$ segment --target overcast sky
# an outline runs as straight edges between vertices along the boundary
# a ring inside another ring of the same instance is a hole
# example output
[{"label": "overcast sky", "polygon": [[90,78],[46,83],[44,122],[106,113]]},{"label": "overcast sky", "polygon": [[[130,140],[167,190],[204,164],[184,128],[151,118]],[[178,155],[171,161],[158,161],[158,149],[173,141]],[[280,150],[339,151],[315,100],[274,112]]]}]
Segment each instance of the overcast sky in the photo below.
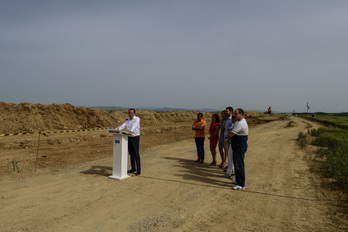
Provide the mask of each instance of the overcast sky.
[{"label": "overcast sky", "polygon": [[90,106],[157,107],[176,107],[192,109],[206,108],[223,109],[229,105],[249,110],[265,110],[272,105],[272,110],[286,112],[292,111],[305,112],[307,101],[311,111],[338,112],[348,111],[348,1],[344,0],[262,0],[228,0],[224,1],[190,0],[134,0],[120,1],[112,0],[84,1],[62,0],[0,0],[0,101],[17,103],[24,102],[47,104],[56,103]]}]

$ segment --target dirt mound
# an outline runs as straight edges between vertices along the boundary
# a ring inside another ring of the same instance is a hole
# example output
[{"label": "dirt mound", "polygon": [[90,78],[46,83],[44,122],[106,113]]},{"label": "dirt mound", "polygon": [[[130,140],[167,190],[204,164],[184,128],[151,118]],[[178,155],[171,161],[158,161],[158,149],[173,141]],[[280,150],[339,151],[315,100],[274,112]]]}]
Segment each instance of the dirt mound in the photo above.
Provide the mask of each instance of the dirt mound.
[{"label": "dirt mound", "polygon": [[[71,130],[97,128],[115,127],[121,124],[127,116],[127,110],[123,111],[106,111],[93,108],[76,107],[69,104],[53,104],[47,105],[39,104],[23,103],[17,104],[0,102],[0,134],[13,133],[21,133],[41,131],[66,130]],[[196,116],[197,112],[155,112],[151,111],[137,110],[137,114],[142,120],[142,126],[161,125],[170,123],[171,124],[190,121],[194,120]]]},{"label": "dirt mound", "polygon": [[[108,111],[91,108],[78,107],[68,104],[55,104],[45,105],[41,104],[21,103],[19,104],[0,102],[0,134],[17,133],[22,133],[42,131],[69,130],[116,127],[121,124],[127,116],[127,110],[121,111]],[[182,111],[160,112],[141,110],[137,110],[137,114],[141,119],[142,127],[158,125],[163,125],[181,123],[192,122],[196,119],[197,111]],[[246,112],[247,117],[249,118],[248,122],[257,124],[258,119],[256,117],[263,114],[256,112]],[[210,112],[204,113],[204,117],[207,122],[210,122],[211,114],[220,112]]]},{"label": "dirt mound", "polygon": [[73,106],[68,104],[58,105],[60,104],[53,104],[47,105],[39,104],[23,103],[17,104],[0,102],[0,133],[20,133],[44,130],[56,130],[79,129],[102,127],[109,126],[115,124],[118,120],[112,117],[109,113],[100,110]]}]

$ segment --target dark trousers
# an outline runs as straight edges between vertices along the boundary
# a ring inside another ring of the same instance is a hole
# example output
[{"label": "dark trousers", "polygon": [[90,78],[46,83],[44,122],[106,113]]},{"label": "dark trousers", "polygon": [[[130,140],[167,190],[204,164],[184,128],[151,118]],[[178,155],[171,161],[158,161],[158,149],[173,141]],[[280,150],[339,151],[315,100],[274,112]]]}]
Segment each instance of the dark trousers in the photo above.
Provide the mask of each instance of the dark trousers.
[{"label": "dark trousers", "polygon": [[235,178],[238,185],[242,187],[245,187],[245,176],[244,157],[248,146],[247,144],[248,136],[238,136],[236,135],[232,137],[231,142],[233,153],[233,159],[235,170]]},{"label": "dark trousers", "polygon": [[139,171],[141,170],[140,157],[139,151],[139,147],[140,137],[128,137],[128,149],[130,156],[131,165],[131,169]]},{"label": "dark trousers", "polygon": [[197,149],[197,153],[198,159],[204,160],[204,140],[205,138],[196,137],[195,140]]}]

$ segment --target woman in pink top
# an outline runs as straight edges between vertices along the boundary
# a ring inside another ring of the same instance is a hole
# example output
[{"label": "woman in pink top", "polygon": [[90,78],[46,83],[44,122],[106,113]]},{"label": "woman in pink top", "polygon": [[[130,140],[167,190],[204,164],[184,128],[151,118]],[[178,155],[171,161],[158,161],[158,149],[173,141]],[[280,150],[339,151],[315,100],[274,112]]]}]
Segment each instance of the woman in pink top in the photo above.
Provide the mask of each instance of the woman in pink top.
[{"label": "woman in pink top", "polygon": [[210,143],[210,149],[212,156],[213,160],[211,164],[209,165],[216,165],[217,161],[216,160],[216,147],[219,140],[220,121],[220,119],[218,115],[217,114],[213,114],[212,116],[212,120],[209,131],[210,137],[209,135]]}]

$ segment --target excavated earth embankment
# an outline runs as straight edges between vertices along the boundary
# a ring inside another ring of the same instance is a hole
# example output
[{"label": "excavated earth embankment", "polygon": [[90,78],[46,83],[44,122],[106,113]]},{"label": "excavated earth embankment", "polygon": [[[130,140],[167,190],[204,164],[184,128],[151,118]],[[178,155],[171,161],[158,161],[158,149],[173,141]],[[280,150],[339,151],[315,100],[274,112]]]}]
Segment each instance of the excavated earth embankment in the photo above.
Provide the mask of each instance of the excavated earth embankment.
[{"label": "excavated earth embankment", "polygon": [[[1,154],[0,159],[0,173],[4,174],[13,170],[20,171],[51,167],[61,167],[65,165],[71,165],[91,160],[110,156],[111,150],[110,141],[110,134],[107,134],[105,128],[114,128],[121,124],[128,116],[127,110],[121,111],[108,111],[91,108],[78,107],[68,104],[53,104],[47,105],[39,104],[23,103],[17,104],[0,102],[0,147]],[[196,118],[198,111],[184,111],[158,112],[142,110],[137,110],[137,114],[141,119],[141,132],[142,136],[140,149],[143,151],[147,148],[154,146],[192,138],[194,134],[191,129],[191,125]],[[263,117],[260,119],[254,116],[263,115],[260,113],[252,112],[248,112],[248,121],[250,125],[255,124],[259,124],[269,120],[273,120],[278,117],[269,118]],[[214,112],[203,113],[208,125],[211,116]],[[39,131],[46,132],[48,136],[39,136]],[[29,134],[11,136],[15,133],[35,133]],[[70,131],[72,130],[81,130],[80,132]],[[95,131],[87,131],[91,129]]]}]

